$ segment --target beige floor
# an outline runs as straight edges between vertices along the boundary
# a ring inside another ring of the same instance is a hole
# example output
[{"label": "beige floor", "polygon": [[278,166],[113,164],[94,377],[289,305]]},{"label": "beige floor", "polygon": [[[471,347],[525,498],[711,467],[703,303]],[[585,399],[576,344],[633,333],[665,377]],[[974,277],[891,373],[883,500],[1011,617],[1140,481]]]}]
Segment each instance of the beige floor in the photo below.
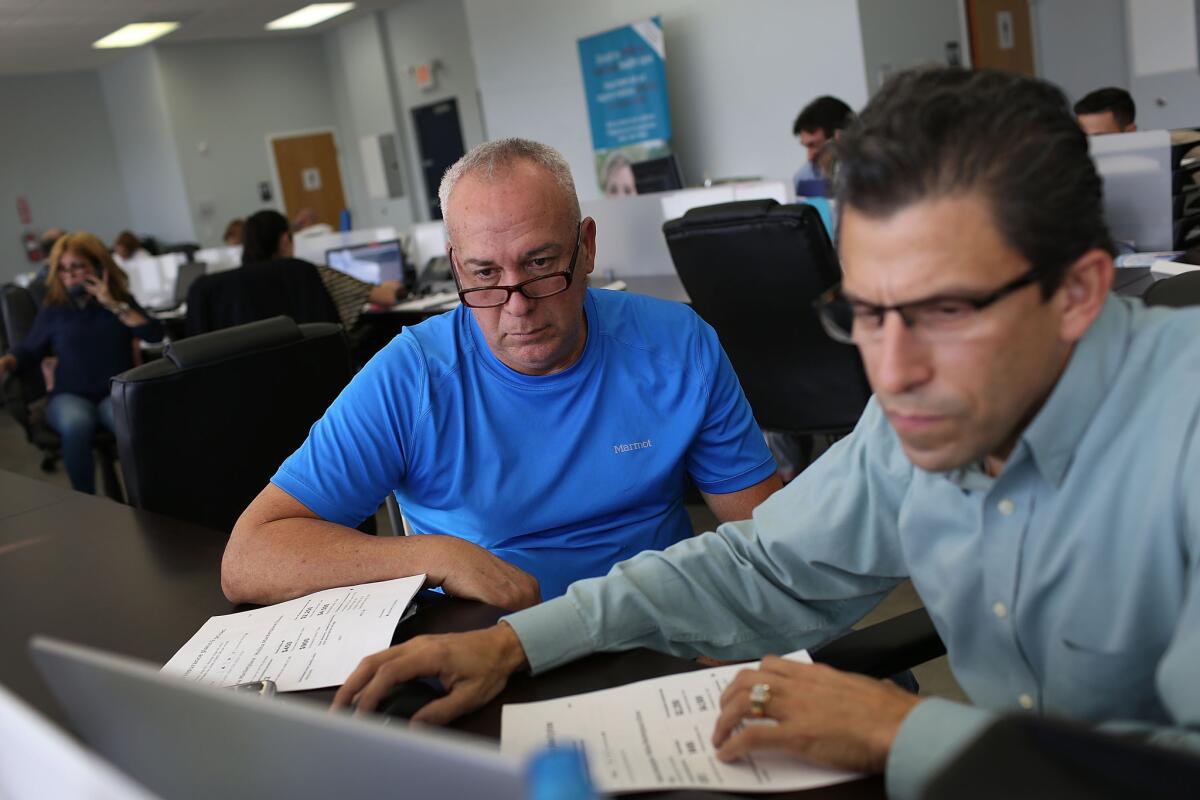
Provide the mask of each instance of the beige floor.
[{"label": "beige floor", "polygon": [[[26,442],[20,426],[6,413],[0,410],[0,470],[5,470],[70,488],[69,481],[60,463],[55,472],[45,473],[40,468],[40,452]],[[965,696],[950,672],[946,659],[942,657],[914,670],[921,687],[921,694],[965,700]],[[910,583],[906,582],[895,589],[860,625],[870,624],[908,611],[921,606],[920,600]],[[687,507],[695,529],[701,531],[712,529],[715,519],[705,505]],[[381,513],[378,520],[382,530],[386,530],[387,518]]]}]

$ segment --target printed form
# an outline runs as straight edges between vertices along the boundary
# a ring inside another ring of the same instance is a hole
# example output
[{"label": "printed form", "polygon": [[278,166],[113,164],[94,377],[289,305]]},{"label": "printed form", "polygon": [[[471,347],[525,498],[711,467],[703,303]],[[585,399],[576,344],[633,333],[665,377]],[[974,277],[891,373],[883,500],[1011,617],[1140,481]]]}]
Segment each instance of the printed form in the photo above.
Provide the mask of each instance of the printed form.
[{"label": "printed form", "polygon": [[340,686],[365,656],[389,647],[397,625],[426,578],[422,575],[325,590],[282,603],[248,611],[211,617],[161,670],[205,685],[226,686],[268,679],[275,681],[279,692]]},{"label": "printed form", "polygon": [[[788,755],[760,752],[730,765],[717,760],[710,740],[719,714],[719,696],[739,672],[757,664],[740,664],[646,680],[622,686],[548,701],[505,705],[502,710],[501,752],[523,760],[544,746],[574,742],[583,743],[594,784],[602,791],[612,793],[685,788],[747,792],[782,792],[815,788],[859,778],[859,774],[812,765]],[[806,651],[796,651],[785,658],[812,663]]]}]

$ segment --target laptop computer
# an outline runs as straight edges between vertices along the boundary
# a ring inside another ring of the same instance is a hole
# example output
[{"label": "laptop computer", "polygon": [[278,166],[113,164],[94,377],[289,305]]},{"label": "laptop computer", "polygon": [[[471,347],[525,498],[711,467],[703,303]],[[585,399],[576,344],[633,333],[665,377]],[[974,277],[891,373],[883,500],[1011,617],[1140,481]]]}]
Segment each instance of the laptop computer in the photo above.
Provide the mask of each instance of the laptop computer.
[{"label": "laptop computer", "polygon": [[366,283],[378,284],[390,280],[404,281],[412,290],[415,277],[413,270],[407,267],[399,240],[375,242],[331,249],[327,250],[325,263],[330,267]]},{"label": "laptop computer", "polygon": [[167,798],[275,798],[301,800],[335,797],[341,800],[399,795],[409,798],[485,797],[517,800],[526,796],[520,765],[502,756],[493,744],[448,731],[423,728],[418,733],[399,724],[383,724],[385,717],[356,719],[303,700],[267,697],[213,688],[161,674],[155,665],[42,636],[31,642],[32,657],[77,732],[96,751],[147,788]]}]

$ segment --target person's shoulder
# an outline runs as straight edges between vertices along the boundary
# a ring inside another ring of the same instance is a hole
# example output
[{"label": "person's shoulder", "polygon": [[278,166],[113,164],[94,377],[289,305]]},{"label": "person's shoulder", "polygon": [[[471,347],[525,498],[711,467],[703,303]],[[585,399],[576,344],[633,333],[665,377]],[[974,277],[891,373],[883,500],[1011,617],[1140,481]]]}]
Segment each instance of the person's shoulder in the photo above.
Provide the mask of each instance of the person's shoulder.
[{"label": "person's shoulder", "polygon": [[1146,307],[1140,301],[1123,300],[1130,312],[1130,335],[1131,351],[1142,362],[1154,360],[1153,370],[1157,372],[1169,364],[1184,365],[1200,365],[1200,348],[1194,345],[1200,339],[1200,306],[1180,308],[1156,307]]},{"label": "person's shoulder", "polygon": [[390,358],[417,359],[432,379],[436,380],[458,370],[464,354],[473,346],[467,326],[471,323],[468,311],[462,306],[451,311],[431,317],[415,325],[408,326],[381,351],[381,355],[390,352]]},{"label": "person's shoulder", "polygon": [[591,290],[589,294],[594,298],[600,322],[600,334],[609,341],[628,352],[637,353],[665,366],[680,366],[693,363],[698,354],[711,349],[711,344],[716,342],[715,333],[689,306],[680,303],[622,291]]},{"label": "person's shoulder", "polygon": [[681,303],[629,292],[599,289],[590,289],[589,293],[595,302],[605,332],[632,329],[650,337],[651,341],[657,340],[665,334],[672,340],[684,331],[694,329],[700,319],[689,306]]}]

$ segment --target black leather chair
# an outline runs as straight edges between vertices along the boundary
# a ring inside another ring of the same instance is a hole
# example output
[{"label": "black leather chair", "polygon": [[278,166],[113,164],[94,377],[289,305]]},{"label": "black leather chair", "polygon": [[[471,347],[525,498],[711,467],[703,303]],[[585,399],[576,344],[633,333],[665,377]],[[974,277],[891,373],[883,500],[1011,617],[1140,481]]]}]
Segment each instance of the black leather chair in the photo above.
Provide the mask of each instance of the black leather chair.
[{"label": "black leather chair", "polygon": [[1157,306],[1180,307],[1200,305],[1200,271],[1184,273],[1160,280],[1152,284],[1143,295],[1143,299],[1147,306]]},{"label": "black leather chair", "polygon": [[697,313],[714,327],[741,383],[759,425],[765,429],[796,434],[845,434],[855,425],[870,395],[859,355],[853,347],[833,341],[823,329],[811,303],[842,277],[834,249],[816,210],[809,205],[781,205],[773,200],[753,200],[696,208],[662,226],[672,259]]},{"label": "black leather chair", "polygon": [[[27,440],[42,452],[42,470],[48,472],[53,472],[61,456],[61,437],[44,421],[44,408],[47,389],[40,369],[31,369],[19,374],[8,374],[0,390],[5,408],[24,430]],[[39,307],[29,291],[15,285],[0,286],[0,354],[5,353],[22,342],[32,328]],[[101,485],[106,496],[119,502],[124,502],[124,495],[117,477],[115,464],[117,448],[113,435],[101,427],[94,436],[93,447],[101,474]]]},{"label": "black leather chair", "polygon": [[283,460],[303,442],[312,424],[321,416],[352,376],[348,345],[340,325],[321,323],[299,325],[287,317],[276,317],[170,343],[164,350],[164,358],[125,372],[113,379],[112,396],[121,466],[132,505],[228,531],[251,500],[262,490]]},{"label": "black leather chair", "polygon": [[921,796],[927,800],[1007,800],[1011,798],[1052,798],[1056,800],[1122,800],[1133,797],[1155,798],[1159,800],[1193,800],[1200,789],[1200,756],[1186,750],[1152,745],[1135,733],[1104,733],[1077,723],[1022,714],[1002,717],[990,725],[928,784]]}]

